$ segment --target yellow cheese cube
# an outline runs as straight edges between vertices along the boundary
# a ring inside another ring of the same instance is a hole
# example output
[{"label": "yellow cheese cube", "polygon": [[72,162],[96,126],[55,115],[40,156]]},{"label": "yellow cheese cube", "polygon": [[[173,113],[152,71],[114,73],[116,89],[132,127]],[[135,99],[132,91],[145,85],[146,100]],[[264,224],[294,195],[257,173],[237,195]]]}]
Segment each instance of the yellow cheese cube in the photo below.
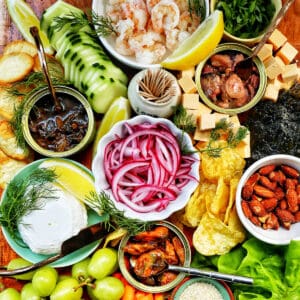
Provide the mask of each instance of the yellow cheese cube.
[{"label": "yellow cheese cube", "polygon": [[281,75],[283,82],[287,83],[288,82],[297,80],[298,76],[298,70],[297,65],[295,62],[294,64],[290,64],[285,66]]},{"label": "yellow cheese cube", "polygon": [[199,98],[199,94],[197,94],[193,93],[189,94],[186,93],[182,95],[182,103],[183,107],[187,109],[191,109],[198,110],[200,106]]},{"label": "yellow cheese cube", "polygon": [[194,77],[195,73],[195,68],[193,67],[190,68],[185,70],[183,70],[180,72],[181,76],[179,77],[184,77],[186,76],[192,78]]},{"label": "yellow cheese cube", "polygon": [[200,130],[206,130],[215,128],[215,118],[213,114],[201,114],[200,116],[198,125]]},{"label": "yellow cheese cube", "polygon": [[278,56],[283,60],[285,64],[288,64],[292,62],[296,56],[298,52],[298,50],[289,43],[285,43],[283,47],[277,52],[276,56]]},{"label": "yellow cheese cube", "polygon": [[251,151],[250,144],[245,144],[241,142],[242,143],[239,143],[235,149],[236,149],[241,156],[241,157],[246,158],[252,157],[251,156]]},{"label": "yellow cheese cube", "polygon": [[196,86],[192,78],[188,76],[184,75],[186,76],[184,76],[178,80],[179,85],[180,85],[184,92],[185,93],[195,93],[197,90]]},{"label": "yellow cheese cube", "polygon": [[262,48],[258,53],[257,56],[263,61],[264,61],[270,57],[272,56],[273,50],[273,45],[271,44],[265,44]]},{"label": "yellow cheese cube", "polygon": [[264,95],[263,98],[268,100],[272,100],[272,101],[276,102],[278,98],[279,90],[275,85],[268,83],[270,84],[267,84],[266,90]]},{"label": "yellow cheese cube", "polygon": [[213,110],[206,105],[201,102],[198,103],[200,103],[199,108],[199,112],[200,114],[207,113],[211,113],[212,111]]},{"label": "yellow cheese cube", "polygon": [[281,47],[287,40],[287,37],[281,33],[278,29],[275,29],[269,38],[267,42],[272,44],[275,51]]},{"label": "yellow cheese cube", "polygon": [[282,59],[278,56],[275,56],[275,59],[278,65],[279,65],[283,70],[286,65]]},{"label": "yellow cheese cube", "polygon": [[219,122],[220,120],[225,119],[227,119],[225,120],[229,119],[229,115],[228,114],[218,113],[213,113],[212,115],[214,116],[215,120],[215,124]]},{"label": "yellow cheese cube", "polygon": [[238,116],[239,115],[232,115],[234,116],[230,116],[228,121],[233,124],[233,127],[240,127],[240,122]]},{"label": "yellow cheese cube", "polygon": [[195,123],[196,124],[199,117],[199,115],[200,115],[198,110],[190,109],[186,109],[187,114],[192,117],[192,119]]},{"label": "yellow cheese cube", "polygon": [[281,79],[281,76],[280,75],[278,76],[272,80],[269,80],[268,83],[273,85],[279,90],[284,88],[284,84]]},{"label": "yellow cheese cube", "polygon": [[272,56],[269,58],[264,62],[266,73],[268,77],[268,78],[273,79],[277,77],[282,72],[283,68],[277,60]]},{"label": "yellow cheese cube", "polygon": [[208,130],[200,130],[200,129],[197,125],[196,131],[195,129],[194,137],[193,135],[194,140],[201,141],[205,141],[205,142],[209,141],[210,137],[210,132],[212,131]]}]

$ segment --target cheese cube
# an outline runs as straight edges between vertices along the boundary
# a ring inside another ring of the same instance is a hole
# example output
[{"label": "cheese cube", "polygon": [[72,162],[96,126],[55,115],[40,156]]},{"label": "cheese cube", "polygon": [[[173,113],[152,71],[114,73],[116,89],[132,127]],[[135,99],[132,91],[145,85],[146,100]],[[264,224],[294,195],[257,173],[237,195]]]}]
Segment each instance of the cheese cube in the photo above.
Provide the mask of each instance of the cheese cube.
[{"label": "cheese cube", "polygon": [[297,70],[298,74],[297,80],[300,81],[300,68],[298,66]]},{"label": "cheese cube", "polygon": [[203,149],[205,149],[207,146],[208,142],[206,141],[200,141],[195,145],[196,149],[200,150]]},{"label": "cheese cube", "polygon": [[186,93],[182,95],[182,103],[183,107],[187,109],[191,109],[198,110],[200,106],[199,98],[199,94],[188,94]]},{"label": "cheese cube", "polygon": [[246,158],[252,157],[251,156],[251,151],[250,144],[239,143],[235,149],[237,150],[241,157]]},{"label": "cheese cube", "polygon": [[278,56],[275,56],[275,59],[279,66],[280,66],[283,70],[286,65],[282,59]]},{"label": "cheese cube", "polygon": [[290,64],[285,66],[281,75],[283,82],[287,83],[288,82],[297,80],[298,76],[298,70],[297,65],[295,62],[294,64]]},{"label": "cheese cube", "polygon": [[195,129],[194,137],[193,135],[194,140],[201,141],[203,141],[208,142],[210,138],[210,132],[212,131],[208,130],[200,130],[200,129],[197,125],[196,131]]},{"label": "cheese cube", "polygon": [[277,52],[276,56],[278,56],[283,60],[285,64],[288,64],[293,61],[296,56],[298,52],[298,50],[289,43],[285,43],[283,47]]},{"label": "cheese cube", "polygon": [[213,110],[206,105],[201,102],[198,103],[200,103],[199,108],[199,114],[207,113],[211,113],[212,111]]},{"label": "cheese cube", "polygon": [[278,29],[275,29],[269,38],[267,42],[272,44],[275,51],[281,47],[287,40],[287,37],[281,33]]},{"label": "cheese cube", "polygon": [[185,70],[182,70],[180,74],[182,75],[179,77],[184,77],[186,76],[192,78],[194,77],[195,73],[195,68],[193,67],[190,68]]},{"label": "cheese cube", "polygon": [[268,83],[273,85],[279,90],[284,88],[284,84],[281,79],[281,76],[280,75],[278,76],[272,80],[269,80]]},{"label": "cheese cube", "polygon": [[199,117],[199,112],[198,110],[190,109],[186,109],[187,114],[192,117],[193,122],[195,122],[195,124],[196,124]]},{"label": "cheese cube", "polygon": [[277,77],[282,72],[283,68],[276,59],[272,56],[269,58],[264,62],[266,73],[268,77],[268,78],[273,79]]},{"label": "cheese cube", "polygon": [[279,89],[274,85],[269,83],[270,84],[267,84],[266,90],[264,95],[263,98],[269,100],[273,100],[271,101],[276,102],[278,98],[279,93]]},{"label": "cheese cube", "polygon": [[200,116],[198,125],[200,130],[206,130],[215,128],[215,118],[213,114],[201,114]]},{"label": "cheese cube", "polygon": [[229,119],[229,115],[228,114],[218,113],[213,113],[212,115],[214,116],[215,120],[215,124],[219,122],[220,120],[225,119],[227,119],[225,120]]},{"label": "cheese cube", "polygon": [[185,93],[195,93],[197,90],[197,88],[192,78],[186,75],[184,76],[178,80],[179,85],[180,85],[184,92]]},{"label": "cheese cube", "polygon": [[265,44],[262,48],[258,53],[257,56],[263,61],[264,61],[270,57],[271,55],[272,57],[273,49],[273,45],[271,44]]},{"label": "cheese cube", "polygon": [[228,121],[233,124],[233,127],[240,127],[240,122],[238,116],[239,115],[232,115],[234,116],[230,116]]}]

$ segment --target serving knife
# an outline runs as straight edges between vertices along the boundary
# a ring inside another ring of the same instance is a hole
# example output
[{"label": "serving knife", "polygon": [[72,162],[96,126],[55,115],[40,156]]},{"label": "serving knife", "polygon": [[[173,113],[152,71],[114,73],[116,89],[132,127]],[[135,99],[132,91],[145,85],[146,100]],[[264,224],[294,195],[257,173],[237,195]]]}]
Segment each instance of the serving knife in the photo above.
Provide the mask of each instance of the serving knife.
[{"label": "serving knife", "polygon": [[12,270],[0,269],[0,276],[10,276],[22,274],[36,269],[43,266],[47,265],[77,250],[86,246],[91,243],[101,239],[106,236],[108,232],[104,228],[102,222],[99,222],[83,229],[77,234],[71,237],[63,242],[59,253],[34,264],[25,267]]}]

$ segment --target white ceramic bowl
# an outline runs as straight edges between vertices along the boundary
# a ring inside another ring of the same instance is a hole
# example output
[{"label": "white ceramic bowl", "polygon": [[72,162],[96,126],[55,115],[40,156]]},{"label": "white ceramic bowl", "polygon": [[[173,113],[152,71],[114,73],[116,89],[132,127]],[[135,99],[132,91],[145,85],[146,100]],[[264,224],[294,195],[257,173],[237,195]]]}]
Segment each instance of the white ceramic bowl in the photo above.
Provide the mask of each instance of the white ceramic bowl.
[{"label": "white ceramic bowl", "polygon": [[253,224],[249,219],[245,217],[241,205],[241,195],[242,189],[245,183],[250,176],[256,171],[262,167],[267,165],[274,164],[278,165],[283,164],[288,165],[295,168],[300,171],[300,159],[294,156],[283,154],[278,154],[265,157],[259,160],[254,163],[246,170],[241,178],[237,188],[236,198],[236,202],[237,212],[241,221],[244,226],[252,235],[261,240],[267,243],[277,245],[285,245],[289,244],[291,240],[300,240],[300,222],[291,225],[291,228],[288,230],[280,226],[278,230],[265,230],[260,227]]},{"label": "white ceramic bowl", "polygon": [[[155,64],[151,64],[141,63],[137,62],[134,56],[125,56],[118,53],[115,49],[115,38],[111,36],[106,37],[100,36],[98,37],[105,48],[112,56],[125,65],[135,69],[143,69],[153,67],[160,67],[159,63]],[[104,16],[105,14],[105,7],[107,2],[108,4],[108,0],[93,0],[92,5],[92,10],[98,14],[96,15],[100,15]],[[203,0],[205,4],[205,18],[208,17],[209,13],[209,0]],[[170,54],[169,52],[166,56]]]},{"label": "white ceramic bowl", "polygon": [[[176,136],[179,141],[182,137],[182,131],[175,126],[170,120],[162,118],[154,118],[149,116],[141,115],[128,120],[119,122],[114,125],[109,132],[109,133],[102,137],[98,144],[97,153],[92,163],[92,169],[95,179],[95,187],[97,192],[106,192],[110,197],[118,210],[124,211],[126,217],[139,219],[145,221],[154,221],[163,220],[169,217],[173,213],[183,208],[187,203],[192,192],[194,191],[198,184],[199,176],[199,155],[196,153],[191,154],[196,160],[192,165],[190,175],[198,180],[190,180],[182,189],[177,198],[169,203],[166,208],[160,211],[154,211],[146,213],[140,213],[133,210],[123,203],[116,200],[108,183],[104,171],[104,150],[107,144],[116,139],[116,135],[122,137],[122,132],[124,124],[127,123],[130,125],[141,124],[146,122],[154,124],[157,123],[162,123],[170,129],[172,133]],[[189,150],[193,151],[195,150],[192,144],[192,142],[188,134],[184,133],[183,138],[183,143]]]}]

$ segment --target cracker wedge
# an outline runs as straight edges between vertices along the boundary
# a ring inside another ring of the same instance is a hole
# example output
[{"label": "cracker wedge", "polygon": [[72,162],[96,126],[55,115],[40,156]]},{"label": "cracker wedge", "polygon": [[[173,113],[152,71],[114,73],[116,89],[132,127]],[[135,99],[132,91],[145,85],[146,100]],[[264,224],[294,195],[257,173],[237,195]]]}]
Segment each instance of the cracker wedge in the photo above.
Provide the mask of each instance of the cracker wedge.
[{"label": "cracker wedge", "polygon": [[4,55],[12,53],[25,53],[33,57],[37,54],[37,49],[35,45],[27,41],[23,40],[15,40],[6,45],[3,52]]},{"label": "cracker wedge", "polygon": [[21,80],[26,76],[29,74],[33,67],[34,63],[34,59],[29,54],[23,53],[12,53],[4,55],[0,58],[0,83],[10,83],[15,82]]}]

